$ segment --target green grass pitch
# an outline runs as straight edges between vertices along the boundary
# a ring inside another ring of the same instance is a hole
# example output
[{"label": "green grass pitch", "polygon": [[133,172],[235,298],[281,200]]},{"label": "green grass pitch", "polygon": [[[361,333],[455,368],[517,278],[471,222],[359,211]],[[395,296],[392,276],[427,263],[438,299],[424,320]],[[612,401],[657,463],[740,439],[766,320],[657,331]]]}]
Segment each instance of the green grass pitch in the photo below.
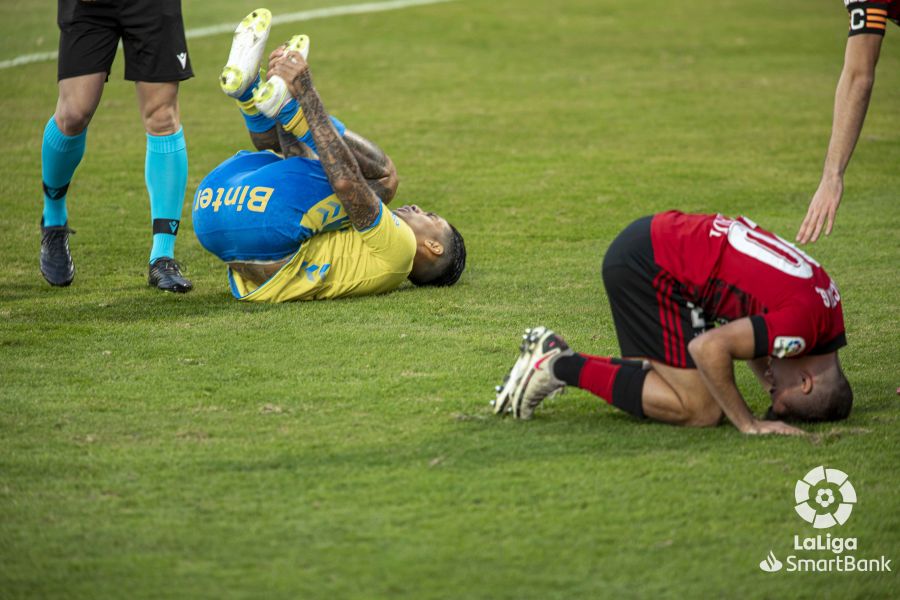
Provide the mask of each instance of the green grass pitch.
[{"label": "green grass pitch", "polygon": [[[842,286],[849,345],[841,355],[858,400],[849,421],[810,427],[807,439],[746,438],[729,426],[693,431],[634,421],[577,389],[547,404],[532,423],[495,419],[487,406],[526,326],[546,323],[581,351],[609,354],[617,348],[599,275],[600,260],[611,238],[635,217],[670,208],[745,215],[792,240],[819,177],[845,41],[846,13],[840,0],[684,2],[584,0],[461,0],[444,4],[275,26],[272,41],[304,31],[312,37],[312,72],[327,108],[390,153],[402,177],[397,202],[415,202],[446,215],[466,235],[470,265],[459,286],[443,290],[404,289],[382,297],[276,306],[241,305],[228,295],[223,266],[202,250],[192,233],[188,200],[177,251],[197,289],[186,296],[161,295],[145,285],[150,219],[143,180],[144,137],[131,84],[123,81],[120,55],[89,134],[87,152],[68,197],[77,277],[68,289],[50,289],[38,272],[41,131],[56,103],[55,62],[0,70],[0,258],[0,598],[518,598],[886,598],[898,595],[897,574],[762,573],[758,565],[770,550],[784,561],[796,535],[816,534],[793,512],[794,481],[820,463],[847,471],[860,498],[847,524],[826,533],[858,539],[858,556],[900,559],[900,459],[898,266],[900,262],[900,30],[889,23],[865,129],[849,169],[835,234],[809,249]],[[224,33],[189,42],[196,78],[181,86],[181,106],[190,159],[189,195],[207,171],[249,142],[235,108],[215,83],[231,39]],[[56,49],[55,1],[0,3],[0,60]],[[184,1],[188,28],[238,20],[256,5],[244,0]],[[755,412],[763,412],[767,400],[741,365],[737,375]],[[274,14],[346,2],[270,0]]]}]

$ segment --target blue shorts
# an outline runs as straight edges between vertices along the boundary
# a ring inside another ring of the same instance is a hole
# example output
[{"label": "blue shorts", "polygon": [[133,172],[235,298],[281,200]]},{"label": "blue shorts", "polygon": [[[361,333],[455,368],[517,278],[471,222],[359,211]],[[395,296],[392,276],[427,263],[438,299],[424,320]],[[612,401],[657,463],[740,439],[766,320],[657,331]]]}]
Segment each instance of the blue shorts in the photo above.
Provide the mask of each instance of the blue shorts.
[{"label": "blue shorts", "polygon": [[[341,203],[337,200],[319,161],[295,157],[285,159],[270,151],[257,152],[241,151],[222,163],[206,176],[199,186],[193,201],[193,226],[200,243],[223,261],[273,261],[289,256],[298,250],[301,243],[319,232],[341,229],[349,226],[349,221]],[[347,127],[333,115],[331,120],[339,135],[344,136]],[[311,131],[299,139],[315,151],[315,145]]]},{"label": "blue shorts", "polygon": [[[253,152],[241,151],[215,169],[200,183],[193,202],[193,227],[202,246],[223,261],[269,261],[281,259],[295,253],[304,240],[326,228],[335,229],[346,224],[346,216],[331,187],[320,161],[295,157],[285,159],[271,152]],[[306,215],[311,212],[335,217],[330,222],[321,219],[312,225]]]}]

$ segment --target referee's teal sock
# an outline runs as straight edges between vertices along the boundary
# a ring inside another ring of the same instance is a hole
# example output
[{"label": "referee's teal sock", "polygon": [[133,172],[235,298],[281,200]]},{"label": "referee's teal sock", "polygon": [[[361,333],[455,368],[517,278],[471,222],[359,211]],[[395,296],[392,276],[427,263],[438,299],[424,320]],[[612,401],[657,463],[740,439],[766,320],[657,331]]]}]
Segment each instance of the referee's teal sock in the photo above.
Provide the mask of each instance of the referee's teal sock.
[{"label": "referee's teal sock", "polygon": [[55,118],[51,117],[44,130],[41,155],[44,205],[43,210],[43,226],[61,226],[67,222],[67,213],[66,196],[70,182],[84,154],[86,142],[87,129],[74,136],[67,136],[61,132],[55,122]]},{"label": "referee's teal sock", "polygon": [[145,166],[145,178],[149,194],[153,232],[153,243],[150,256],[150,262],[162,257],[174,258],[175,239],[179,228],[187,179],[188,164],[186,147],[182,127],[176,133],[165,136],[147,135],[147,148]]}]

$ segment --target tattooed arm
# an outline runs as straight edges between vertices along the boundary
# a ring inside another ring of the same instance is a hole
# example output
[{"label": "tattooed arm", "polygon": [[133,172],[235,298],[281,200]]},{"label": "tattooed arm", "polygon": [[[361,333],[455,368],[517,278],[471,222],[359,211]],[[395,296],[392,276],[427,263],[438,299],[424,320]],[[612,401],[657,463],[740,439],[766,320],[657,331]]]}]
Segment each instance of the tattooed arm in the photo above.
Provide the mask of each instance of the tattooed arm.
[{"label": "tattooed arm", "polygon": [[290,52],[283,55],[272,64],[268,74],[280,76],[288,85],[289,90],[298,101],[303,111],[316,145],[320,161],[332,187],[348,215],[349,220],[356,229],[364,229],[372,225],[380,213],[381,202],[374,192],[370,189],[354,154],[336,130],[327,113],[313,84],[307,63],[298,52]]},{"label": "tattooed arm", "polygon": [[[355,157],[362,173],[372,191],[386,204],[392,200],[396,193],[399,182],[394,164],[381,148],[372,142],[353,132],[346,130],[344,136],[344,141]],[[286,158],[291,157],[316,158],[316,154],[295,136],[287,131],[279,124],[275,129],[260,134],[250,133],[257,150],[272,150],[280,153]]]},{"label": "tattooed arm", "polygon": [[[377,145],[353,132],[346,130],[344,136],[344,141],[355,157],[362,173],[372,191],[387,205],[396,193],[399,182],[394,164],[388,156]],[[280,153],[286,158],[291,157],[316,158],[315,152],[295,136],[287,131],[279,124],[277,128],[277,139],[271,140],[276,137],[271,131],[261,134],[250,134],[258,150],[270,149]],[[257,143],[258,138],[263,140],[265,145]]]},{"label": "tattooed arm", "polygon": [[392,200],[396,193],[399,182],[394,164],[382,149],[369,140],[351,131],[347,130],[344,135],[344,141],[356,158],[361,171],[372,191],[386,204]]}]

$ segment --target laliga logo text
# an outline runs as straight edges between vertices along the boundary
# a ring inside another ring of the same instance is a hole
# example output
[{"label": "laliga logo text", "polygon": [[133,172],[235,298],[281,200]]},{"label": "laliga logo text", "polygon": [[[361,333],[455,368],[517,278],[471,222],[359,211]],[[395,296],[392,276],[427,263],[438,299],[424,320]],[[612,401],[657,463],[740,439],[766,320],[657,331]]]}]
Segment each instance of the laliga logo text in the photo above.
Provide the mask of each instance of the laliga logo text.
[{"label": "laliga logo text", "polygon": [[[846,523],[857,501],[856,493],[846,473],[839,470],[817,466],[795,483],[795,510],[800,517],[816,529],[825,529]],[[890,560],[883,556],[876,559],[865,559],[843,553],[858,550],[858,540],[854,537],[836,537],[828,533],[824,537],[820,534],[814,537],[793,536],[792,550],[803,552],[830,551],[833,555],[829,558],[804,558],[794,554],[787,556],[784,564],[777,559],[772,549],[764,560],[759,563],[760,569],[769,573],[781,571],[790,572],[891,572]]]}]

